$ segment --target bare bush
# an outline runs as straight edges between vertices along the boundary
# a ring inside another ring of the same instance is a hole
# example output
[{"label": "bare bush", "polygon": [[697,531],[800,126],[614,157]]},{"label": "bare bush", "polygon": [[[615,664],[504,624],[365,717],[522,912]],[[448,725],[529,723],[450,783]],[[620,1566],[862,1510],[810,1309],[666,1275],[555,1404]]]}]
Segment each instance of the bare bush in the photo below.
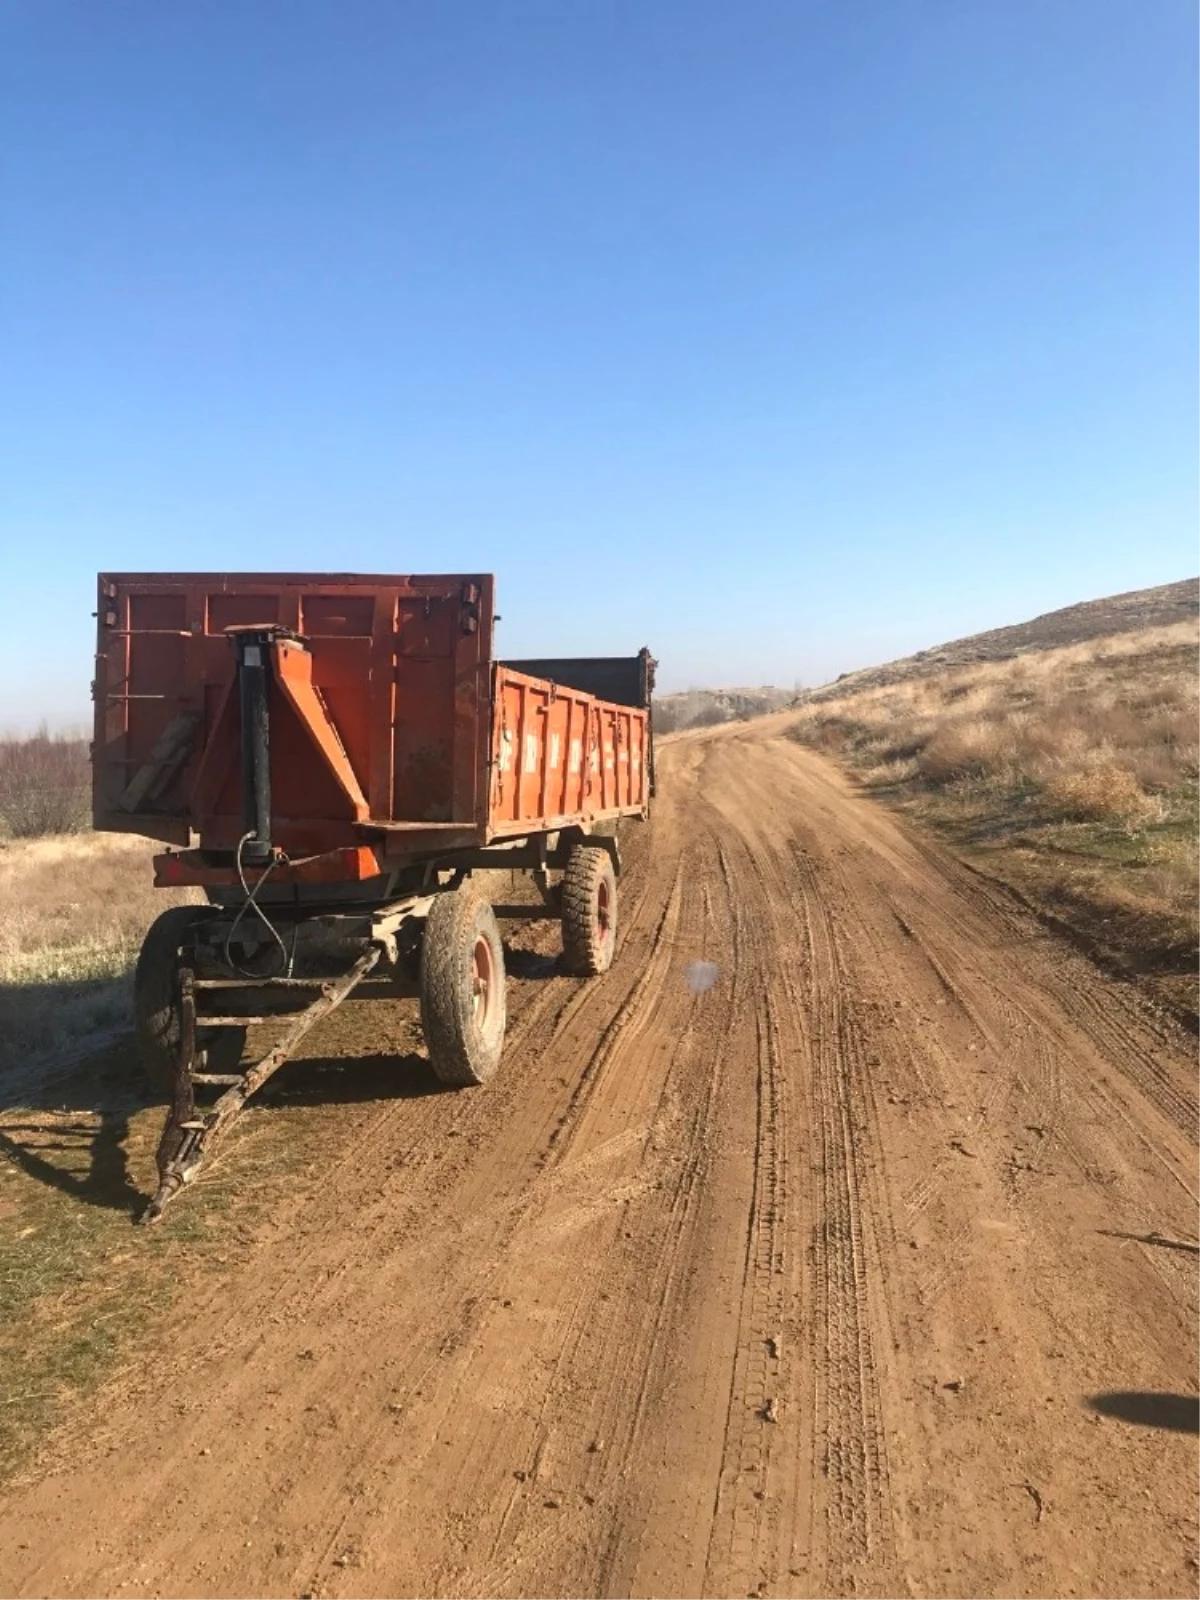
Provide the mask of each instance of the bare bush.
[{"label": "bare bush", "polygon": [[936,783],[948,783],[966,777],[975,777],[1001,770],[1007,754],[1005,732],[999,724],[971,716],[936,730],[916,756],[917,771],[924,777]]},{"label": "bare bush", "polygon": [[51,733],[44,727],[32,736],[0,738],[0,830],[15,838],[82,832],[90,828],[90,766],[87,740],[76,737]]},{"label": "bare bush", "polygon": [[1146,822],[1158,814],[1158,807],[1142,788],[1136,775],[1127,768],[1108,763],[1054,777],[1046,783],[1043,792],[1048,805],[1059,810],[1065,817],[1079,821],[1114,821],[1124,823]]},{"label": "bare bush", "polygon": [[794,700],[796,691],[764,686],[757,688],[707,689],[692,688],[686,691],[660,696],[653,703],[653,721],[655,732],[660,734],[711,727],[768,714],[790,706]]}]

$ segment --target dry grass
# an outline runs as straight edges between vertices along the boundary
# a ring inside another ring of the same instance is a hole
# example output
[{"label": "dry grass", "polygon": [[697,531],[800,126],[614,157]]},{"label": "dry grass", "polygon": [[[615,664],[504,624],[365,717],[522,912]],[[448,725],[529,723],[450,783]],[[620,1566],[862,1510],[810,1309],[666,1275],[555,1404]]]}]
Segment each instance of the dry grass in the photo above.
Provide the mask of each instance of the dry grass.
[{"label": "dry grass", "polygon": [[[89,1393],[133,1352],[152,1362],[171,1306],[197,1278],[207,1286],[246,1253],[252,1235],[302,1182],[312,1182],[355,1125],[361,1100],[395,1090],[394,1059],[327,1068],[315,1030],[308,1064],[298,1063],[247,1110],[193,1196],[160,1229],[132,1231],[131,1222],[147,1200],[164,1113],[147,1091],[130,1031],[130,971],[147,925],[164,907],[188,896],[153,889],[150,857],[157,847],[139,838],[91,834],[0,844],[0,1149],[0,1482],[25,1465],[52,1428],[79,1415]],[[382,1015],[370,1038],[394,1040],[400,1031],[390,1002],[369,1001]]]},{"label": "dry grass", "polygon": [[892,797],[985,860],[990,870],[1026,892],[1109,955],[1138,970],[1153,973],[1161,994],[1195,1012],[1198,745],[1197,624],[1185,621],[829,696],[802,707],[792,736],[843,759],[868,787]]},{"label": "dry grass", "polygon": [[129,1218],[138,1194],[130,1170],[150,1170],[162,1112],[149,1106],[129,1041],[130,971],[146,927],[171,896],[152,889],[151,844],[140,838],[86,834],[0,842],[0,1090],[0,1380],[6,1399],[0,1414],[0,1475],[18,1461],[68,1397],[92,1385],[111,1364],[124,1338],[139,1331],[163,1297],[161,1280],[151,1269],[160,1252],[129,1249]]},{"label": "dry grass", "polygon": [[797,691],[768,686],[750,689],[707,689],[693,688],[685,692],[656,696],[653,707],[653,722],[656,735],[665,736],[679,731],[709,727],[768,714],[786,707],[794,700]]},{"label": "dry grass", "polygon": [[128,1024],[129,976],[147,926],[162,909],[189,896],[153,889],[150,857],[157,847],[140,838],[118,835],[83,835],[0,842],[0,901],[6,909],[0,924],[0,1072],[52,1053],[81,1046]]}]

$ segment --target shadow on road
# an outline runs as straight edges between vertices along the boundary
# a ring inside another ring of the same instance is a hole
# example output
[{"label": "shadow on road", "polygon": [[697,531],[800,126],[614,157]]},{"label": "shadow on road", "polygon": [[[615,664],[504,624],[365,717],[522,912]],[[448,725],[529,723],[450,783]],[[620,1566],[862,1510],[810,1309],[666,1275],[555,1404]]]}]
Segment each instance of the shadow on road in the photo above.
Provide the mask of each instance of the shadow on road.
[{"label": "shadow on road", "polygon": [[557,955],[550,955],[523,948],[514,948],[504,945],[505,970],[508,977],[526,980],[544,980],[559,976],[561,972],[560,959]]},{"label": "shadow on road", "polygon": [[[158,1103],[144,1081],[133,1038],[124,1030],[97,1030],[73,1050],[52,1055],[28,1055],[3,1040],[3,1018],[34,1003],[49,1008],[78,1003],[80,984],[42,984],[32,996],[33,986],[0,986],[0,1161],[8,1160],[28,1176],[83,1203],[137,1215],[147,1201],[132,1173],[148,1178],[159,1133]],[[250,1105],[315,1106],[422,1097],[446,1092],[423,1054],[411,1051],[362,1057],[314,1055],[288,1062]]]},{"label": "shadow on road", "polygon": [[250,1104],[300,1106],[343,1105],[375,1100],[419,1098],[453,1091],[437,1079],[426,1056],[414,1052],[404,1054],[355,1058],[342,1056],[302,1058],[288,1062]]},{"label": "shadow on road", "polygon": [[[133,1212],[143,1202],[130,1174],[127,1150],[131,1118],[149,1103],[149,1095],[140,1077],[130,1041],[113,1027],[113,1011],[120,1006],[120,982],[104,979],[72,982],[0,985],[0,1154],[36,1180],[92,1205]],[[57,1019],[81,1041],[74,1049],[38,1052],[30,1043],[40,1017],[49,1035]]]},{"label": "shadow on road", "polygon": [[1200,1397],[1161,1392],[1118,1391],[1098,1394],[1088,1397],[1086,1403],[1093,1410],[1105,1416],[1143,1426],[1194,1434],[1200,1433]]}]

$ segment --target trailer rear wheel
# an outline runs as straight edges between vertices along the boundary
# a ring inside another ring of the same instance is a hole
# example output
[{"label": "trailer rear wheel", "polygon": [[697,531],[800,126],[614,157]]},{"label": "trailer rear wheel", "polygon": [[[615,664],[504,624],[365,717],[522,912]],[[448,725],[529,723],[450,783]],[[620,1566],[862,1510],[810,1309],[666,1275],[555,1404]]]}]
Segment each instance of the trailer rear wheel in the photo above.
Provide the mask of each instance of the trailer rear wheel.
[{"label": "trailer rear wheel", "polygon": [[442,1083],[462,1087],[484,1084],[496,1072],[502,1050],[506,1023],[505,972],[500,930],[491,906],[468,887],[441,893],[434,900],[426,920],[421,952],[420,989],[422,1024],[433,1070]]},{"label": "trailer rear wheel", "polygon": [[612,860],[608,850],[578,843],[571,849],[562,884],[562,917],[564,964],[570,973],[581,976],[601,974],[611,966],[614,952],[617,921],[617,880]]},{"label": "trailer rear wheel", "polygon": [[[179,985],[179,964],[182,951],[198,924],[212,914],[203,907],[173,907],[159,915],[146,934],[135,969],[133,1003],[135,1027],[141,1063],[150,1088],[158,1095],[171,1096],[182,1031]],[[246,1034],[245,1028],[222,1028],[197,1031],[197,1047],[204,1049],[207,1070],[218,1073],[235,1071],[240,1061]]]}]

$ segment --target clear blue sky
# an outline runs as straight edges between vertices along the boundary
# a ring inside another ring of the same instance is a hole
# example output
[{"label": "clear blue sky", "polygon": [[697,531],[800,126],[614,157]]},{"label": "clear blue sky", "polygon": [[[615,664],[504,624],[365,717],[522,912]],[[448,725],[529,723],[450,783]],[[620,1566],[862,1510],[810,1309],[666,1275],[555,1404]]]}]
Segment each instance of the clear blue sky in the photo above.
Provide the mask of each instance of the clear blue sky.
[{"label": "clear blue sky", "polygon": [[1186,576],[1197,570],[1197,17],[1193,0],[474,0],[5,0],[0,10],[0,309],[1,725],[87,717],[95,569],[254,568],[497,572],[505,653],[658,652],[664,686],[808,681],[1073,601]]}]

